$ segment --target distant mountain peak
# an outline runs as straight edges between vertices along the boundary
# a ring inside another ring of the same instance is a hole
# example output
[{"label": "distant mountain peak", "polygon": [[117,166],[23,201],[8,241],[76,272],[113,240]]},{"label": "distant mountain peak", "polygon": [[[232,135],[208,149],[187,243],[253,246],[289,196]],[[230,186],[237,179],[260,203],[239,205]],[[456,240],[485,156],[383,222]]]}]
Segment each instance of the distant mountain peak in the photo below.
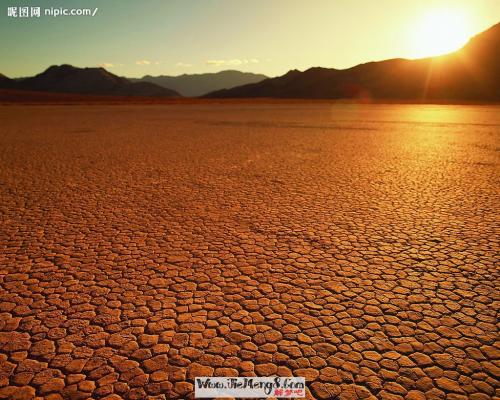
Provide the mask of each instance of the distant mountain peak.
[{"label": "distant mountain peak", "polygon": [[271,78],[255,83],[209,93],[206,97],[221,98],[257,97],[294,98],[313,98],[336,99],[344,98],[381,99],[426,101],[438,100],[481,101],[500,101],[500,54],[498,50],[500,42],[500,23],[473,37],[460,51],[440,56],[411,60],[399,58],[365,63],[341,70],[331,68],[313,67],[302,72],[294,69],[279,77]]},{"label": "distant mountain peak", "polygon": [[154,83],[161,86],[173,89],[185,96],[200,96],[212,91],[217,90],[230,88],[246,84],[258,82],[267,78],[267,76],[260,74],[256,74],[249,72],[243,72],[235,70],[222,70],[224,71],[206,73],[192,74],[185,74],[174,76],[164,75],[156,76],[146,75],[139,79],[131,79],[132,81],[137,82],[141,81]]},{"label": "distant mountain peak", "polygon": [[52,65],[50,66],[44,71],[41,73],[70,73],[80,69],[71,65],[67,64],[62,64],[60,65]]},{"label": "distant mountain peak", "polygon": [[152,83],[141,82],[135,83],[131,82],[125,78],[113,74],[101,67],[95,67],[81,68],[66,64],[60,65],[53,65],[49,67],[41,73],[32,77],[21,79],[17,81],[10,81],[6,84],[2,83],[2,87],[7,87],[17,89],[35,91],[107,95],[134,96],[151,96],[170,97],[179,96],[178,93],[170,89],[161,87]]},{"label": "distant mountain peak", "polygon": [[73,70],[78,69],[78,68],[69,64],[61,64],[59,65],[52,65],[48,67],[45,71],[45,72],[49,71],[64,70]]}]

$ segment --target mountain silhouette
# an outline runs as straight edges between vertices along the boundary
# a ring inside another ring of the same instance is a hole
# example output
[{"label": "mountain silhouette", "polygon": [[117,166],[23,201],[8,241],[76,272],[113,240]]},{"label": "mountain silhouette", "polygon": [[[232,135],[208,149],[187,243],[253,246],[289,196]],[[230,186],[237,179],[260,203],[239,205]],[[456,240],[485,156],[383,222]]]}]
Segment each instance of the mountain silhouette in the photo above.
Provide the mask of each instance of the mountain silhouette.
[{"label": "mountain silhouette", "polygon": [[238,86],[261,81],[268,78],[266,75],[238,71],[234,70],[228,70],[215,73],[193,74],[185,74],[177,76],[169,76],[165,75],[155,76],[147,75],[139,79],[129,78],[132,82],[151,82],[163,87],[175,90],[184,96],[200,96],[216,90],[231,88]]},{"label": "mountain silhouette", "polygon": [[403,59],[393,59],[363,64],[342,70],[316,67],[302,72],[293,70],[282,76],[267,79],[257,83],[212,92],[204,96],[212,98],[226,98],[253,97],[338,99],[342,98],[412,100],[433,100],[500,101],[500,23],[472,38],[462,49],[446,55],[413,60]]},{"label": "mountain silhouette", "polygon": [[0,88],[13,88],[15,85],[15,81],[12,79],[11,79],[0,73]]},{"label": "mountain silhouette", "polygon": [[113,74],[102,68],[79,68],[69,65],[61,65],[59,66],[52,66],[43,72],[35,76],[16,80],[7,79],[7,80],[0,78],[0,87],[4,88],[37,91],[102,95],[129,96],[145,96],[172,97],[181,96],[176,91],[169,89],[147,82],[131,82],[125,78]]}]

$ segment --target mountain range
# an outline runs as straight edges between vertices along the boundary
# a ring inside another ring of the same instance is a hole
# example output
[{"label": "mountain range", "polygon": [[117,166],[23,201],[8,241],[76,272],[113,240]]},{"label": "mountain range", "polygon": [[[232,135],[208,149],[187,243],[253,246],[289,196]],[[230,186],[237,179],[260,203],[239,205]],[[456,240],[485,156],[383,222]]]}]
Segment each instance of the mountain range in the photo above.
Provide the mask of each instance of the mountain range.
[{"label": "mountain range", "polygon": [[238,71],[234,70],[226,70],[215,73],[193,74],[185,74],[177,76],[169,76],[165,75],[155,76],[147,75],[139,79],[129,78],[132,82],[150,82],[166,88],[172,89],[184,96],[193,97],[201,96],[213,91],[231,88],[247,84],[259,82],[269,77],[264,75]]},{"label": "mountain range", "polygon": [[34,77],[12,79],[0,74],[0,89],[6,89],[36,92],[66,93],[96,95],[167,97],[196,96],[209,92],[202,97],[213,98],[282,98],[331,99],[354,98],[362,101],[379,100],[404,101],[469,101],[500,102],[500,23],[472,38],[462,49],[446,55],[413,60],[403,59],[393,59],[362,64],[344,70],[316,67],[304,71],[292,70],[284,75],[274,78],[268,78],[262,75],[232,71],[223,71],[219,73],[173,76],[146,76],[140,79],[129,79],[115,75],[102,68],[80,68],[69,65],[52,66]]},{"label": "mountain range", "polygon": [[98,95],[131,96],[180,97],[179,93],[173,90],[165,88],[149,82],[132,82],[125,78],[113,74],[102,68],[80,68],[69,65],[61,65],[59,66],[52,66],[43,72],[32,77],[17,79],[10,79],[0,74],[0,88],[34,91],[87,94]]},{"label": "mountain range", "polygon": [[282,76],[267,79],[257,83],[212,92],[205,96],[211,98],[258,98],[262,97],[283,98],[320,98],[331,99],[346,98],[371,99],[416,100],[424,101],[433,100],[500,101],[500,23],[474,37],[460,50],[446,55],[415,60],[397,59],[366,63],[342,70],[316,67],[304,71],[292,70]]}]

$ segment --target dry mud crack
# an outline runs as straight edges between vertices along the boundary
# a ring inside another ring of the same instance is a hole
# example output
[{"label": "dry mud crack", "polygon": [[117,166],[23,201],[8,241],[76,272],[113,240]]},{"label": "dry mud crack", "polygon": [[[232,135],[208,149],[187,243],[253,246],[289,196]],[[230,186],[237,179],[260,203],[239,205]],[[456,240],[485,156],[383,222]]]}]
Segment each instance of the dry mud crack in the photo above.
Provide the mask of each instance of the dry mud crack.
[{"label": "dry mud crack", "polygon": [[[275,105],[112,106],[1,106],[0,112],[0,399],[186,399],[192,397],[194,376],[306,376],[309,399],[409,399],[485,400],[499,398],[500,358],[497,317],[499,296],[498,141],[500,122],[492,119],[498,110],[478,107],[381,106]],[[430,112],[440,123],[419,123]]]}]

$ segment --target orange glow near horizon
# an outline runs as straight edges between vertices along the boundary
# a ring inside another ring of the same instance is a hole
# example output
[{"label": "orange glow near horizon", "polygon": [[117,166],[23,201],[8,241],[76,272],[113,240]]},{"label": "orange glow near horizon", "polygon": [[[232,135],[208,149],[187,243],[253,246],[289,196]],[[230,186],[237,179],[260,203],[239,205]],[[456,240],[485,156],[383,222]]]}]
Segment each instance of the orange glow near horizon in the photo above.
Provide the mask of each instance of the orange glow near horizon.
[{"label": "orange glow near horizon", "polygon": [[414,29],[413,46],[412,51],[414,58],[430,57],[444,54],[455,51],[464,46],[473,34],[470,21],[468,20],[467,15],[459,10],[447,9],[435,10],[426,15],[419,21]]}]

